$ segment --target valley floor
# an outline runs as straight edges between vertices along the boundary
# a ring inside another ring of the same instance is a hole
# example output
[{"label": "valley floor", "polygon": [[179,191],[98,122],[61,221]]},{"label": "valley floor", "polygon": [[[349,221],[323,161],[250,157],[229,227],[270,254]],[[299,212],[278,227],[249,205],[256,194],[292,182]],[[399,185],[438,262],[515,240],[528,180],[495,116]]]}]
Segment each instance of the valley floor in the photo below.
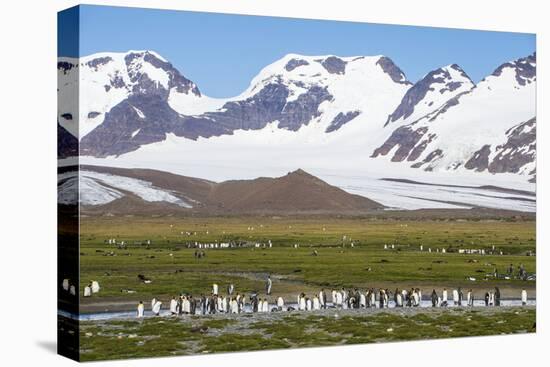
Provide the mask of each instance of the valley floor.
[{"label": "valley floor", "polygon": [[81,359],[85,361],[198,354],[341,345],[459,337],[529,333],[536,332],[536,309],[532,305],[523,307],[416,308],[353,310],[342,310],[330,309],[312,312],[279,312],[233,315],[225,314],[185,317],[152,317],[139,320],[134,318],[103,321],[86,321],[80,323]]},{"label": "valley floor", "polygon": [[[453,219],[431,220],[363,218],[339,218],[219,217],[215,218],[139,217],[86,217],[81,219],[80,268],[81,273],[80,296],[88,282],[95,280],[101,285],[101,291],[91,297],[81,298],[83,312],[101,312],[132,308],[141,300],[146,304],[153,298],[167,301],[183,292],[197,296],[210,294],[213,282],[224,292],[232,282],[236,292],[247,295],[254,291],[262,292],[268,274],[273,278],[273,293],[294,300],[299,293],[314,294],[324,287],[328,292],[332,288],[387,288],[391,291],[419,287],[426,297],[434,287],[439,294],[443,288],[451,289],[461,287],[465,293],[471,288],[476,299],[482,299],[484,293],[497,286],[501,288],[503,298],[519,299],[522,288],[526,288],[530,299],[534,297],[536,281],[516,279],[520,265],[530,274],[536,274],[536,256],[528,256],[536,251],[534,220]],[[230,241],[244,242],[246,247],[234,248],[202,249],[206,256],[200,259],[195,256],[195,244],[218,243]],[[462,254],[457,252],[464,249],[483,249],[487,254]],[[115,238],[118,243],[125,242],[125,249],[104,242],[109,238]],[[510,277],[505,276],[511,264],[515,273]],[[152,281],[146,284],[138,278],[140,274]],[[502,276],[494,277],[495,269]],[[273,247],[266,247],[269,240]],[[151,245],[142,245],[149,240]]]},{"label": "valley floor", "polygon": [[[80,321],[81,359],[96,360],[304,347],[535,332],[536,266],[536,223],[533,217],[509,216],[496,217],[448,216],[417,218],[397,215],[386,217],[279,217],[275,216],[209,217],[83,216],[80,222],[80,311],[85,314],[126,311],[105,319],[98,317]],[[395,289],[421,288],[425,305],[432,288],[440,294],[445,287],[452,299],[452,290],[461,287],[465,295],[471,288],[476,300],[482,300],[485,292],[500,288],[504,307],[403,308],[347,310],[330,309],[311,312],[274,312],[253,314],[136,318],[132,314],[139,301],[143,301],[148,316],[151,298],[163,301],[163,315],[172,297],[187,293],[197,297],[210,294],[213,283],[219,284],[220,294],[225,294],[228,284],[235,284],[235,292],[247,296],[256,291],[272,305],[280,294],[289,306],[302,291],[309,297],[325,288],[329,298],[331,289],[350,289],[387,288],[393,293]],[[91,281],[98,281],[102,289],[90,297],[82,297],[84,287]],[[241,243],[243,247],[196,249],[197,244]],[[273,279],[273,296],[263,296],[267,274]],[[518,306],[522,289],[527,289],[529,306]],[[532,276],[529,281],[517,278],[519,267]],[[485,254],[458,252],[469,249],[484,250]],[[511,276],[506,275],[511,264],[514,270]],[[198,250],[207,255],[197,259]],[[139,275],[151,280],[146,284]]]}]

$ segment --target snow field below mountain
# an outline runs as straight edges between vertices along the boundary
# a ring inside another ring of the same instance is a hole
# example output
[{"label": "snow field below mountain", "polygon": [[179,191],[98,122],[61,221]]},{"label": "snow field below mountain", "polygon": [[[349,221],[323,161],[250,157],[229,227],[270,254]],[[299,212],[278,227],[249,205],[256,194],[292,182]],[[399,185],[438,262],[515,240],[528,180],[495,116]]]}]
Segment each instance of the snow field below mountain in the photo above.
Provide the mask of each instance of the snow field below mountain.
[{"label": "snow field below mountain", "polygon": [[80,193],[80,203],[83,205],[103,205],[125,196],[129,193],[137,196],[143,200],[149,202],[165,202],[177,205],[181,207],[192,208],[190,204],[167,191],[153,187],[151,183],[146,181],[132,178],[84,170],[80,170],[80,178],[74,173],[59,174],[58,178],[58,182],[64,181],[58,189],[58,202],[64,204],[75,204],[77,190],[79,187]]},{"label": "snow field below mountain", "polygon": [[[81,164],[131,168],[148,168],[220,182],[235,179],[253,179],[259,177],[277,177],[300,168],[331,184],[351,193],[362,195],[394,209],[451,208],[477,206],[526,211],[536,211],[531,195],[519,200],[505,199],[509,196],[517,197],[522,195],[506,194],[479,189],[451,188],[386,181],[381,178],[405,179],[419,182],[443,185],[480,186],[489,185],[533,192],[535,185],[525,182],[521,176],[510,174],[493,175],[489,173],[466,171],[459,175],[453,172],[445,171],[429,173],[393,162],[372,159],[362,151],[342,143],[337,139],[320,143],[316,140],[312,142],[289,131],[279,129],[254,131],[237,131],[234,136],[224,136],[194,141],[168,134],[166,141],[145,146],[139,150],[121,156],[102,159],[81,156]],[[305,135],[314,127],[307,126],[299,131]]]}]

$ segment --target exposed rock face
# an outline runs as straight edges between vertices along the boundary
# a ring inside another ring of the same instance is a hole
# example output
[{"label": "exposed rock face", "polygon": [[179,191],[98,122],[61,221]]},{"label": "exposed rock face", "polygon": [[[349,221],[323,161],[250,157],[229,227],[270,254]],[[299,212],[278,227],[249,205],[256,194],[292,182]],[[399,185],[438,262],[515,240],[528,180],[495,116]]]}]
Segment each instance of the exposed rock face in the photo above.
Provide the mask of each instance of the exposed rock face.
[{"label": "exposed rock face", "polygon": [[472,170],[475,170],[479,172],[486,170],[489,164],[489,156],[491,152],[491,145],[484,145],[480,150],[476,151],[472,157],[465,163],[465,168]]},{"label": "exposed rock face", "polygon": [[536,53],[535,53],[524,58],[521,58],[513,62],[504,63],[493,72],[492,76],[500,76],[502,72],[505,68],[513,68],[515,72],[515,76],[517,81],[521,86],[525,86],[526,84],[534,82],[536,79]]},{"label": "exposed rock face", "polygon": [[496,173],[510,172],[511,173],[518,173],[522,167],[529,163],[534,162],[536,157],[536,117],[516,126],[506,132],[507,140],[505,144],[497,146],[495,149],[496,154],[488,167],[489,172]]},{"label": "exposed rock face", "polygon": [[290,72],[291,71],[301,66],[309,65],[308,61],[301,59],[292,59],[288,61],[289,62],[285,65],[285,69]]},{"label": "exposed rock face", "polygon": [[81,154],[99,156],[118,155],[138,149],[142,145],[164,140],[167,133],[195,140],[199,137],[208,137],[231,134],[236,130],[254,130],[264,128],[268,123],[278,120],[280,128],[296,131],[319,114],[318,107],[322,102],[333,99],[325,88],[312,86],[308,92],[301,95],[295,100],[287,103],[289,92],[285,85],[274,83],[268,84],[261,90],[246,100],[227,102],[218,112],[208,112],[200,116],[181,116],[168,105],[166,92],[146,78],[142,78],[144,85],[142,92],[134,94],[107,113],[104,122],[81,140]]},{"label": "exposed rock face", "polygon": [[461,82],[450,82],[449,84],[448,82],[447,88],[441,89],[440,92],[442,94],[446,92],[447,91],[451,91],[451,92],[459,88],[462,84]]},{"label": "exposed rock face", "polygon": [[[428,154],[422,161],[413,164],[413,165],[410,166],[414,168],[419,168],[426,164],[427,164],[434,161],[438,158],[442,156],[443,156],[443,154],[442,150],[438,149],[436,149]],[[426,169],[429,170],[429,168]]]},{"label": "exposed rock face", "polygon": [[265,127],[267,123],[276,120],[280,115],[285,106],[289,93],[288,89],[284,85],[276,83],[266,84],[266,86],[253,96],[241,101],[231,102],[226,103],[222,108],[222,112],[207,113],[206,117],[210,118],[231,131],[238,129],[248,130],[253,129],[259,129]]},{"label": "exposed rock face", "polygon": [[57,135],[58,145],[57,143],[58,151],[58,159],[61,159],[69,157],[78,156],[78,140],[58,123],[57,126]]},{"label": "exposed rock face", "polygon": [[308,92],[301,95],[294,101],[288,102],[280,113],[280,117],[278,119],[280,122],[278,126],[292,131],[296,131],[303,125],[307,125],[314,117],[318,117],[320,114],[318,108],[321,103],[325,101],[331,101],[333,98],[326,88],[314,86],[310,88]]},{"label": "exposed rock face", "polygon": [[[435,134],[427,134],[427,138],[421,140],[420,143],[415,146],[407,157],[408,162],[409,161],[416,161],[435,137]],[[423,130],[417,129],[416,133],[421,133],[422,131]]]},{"label": "exposed rock face", "polygon": [[393,81],[402,84],[411,85],[412,83],[406,80],[406,76],[403,72],[390,58],[384,56],[379,59],[377,63],[384,71],[386,73],[390,76]]},{"label": "exposed rock face", "polygon": [[[458,65],[454,64],[446,68],[440,68],[432,71],[419,81],[412,86],[407,92],[403,98],[400,104],[392,114],[388,116],[385,126],[400,119],[405,119],[412,115],[419,103],[424,100],[428,92],[433,91],[438,87],[440,95],[446,92],[453,92],[468,82],[468,88],[475,86],[471,80]],[[453,79],[449,69],[456,71],[465,79],[461,80]],[[433,106],[434,108],[439,106]]]},{"label": "exposed rock face", "polygon": [[89,67],[95,69],[97,72],[98,66],[106,64],[114,60],[111,57],[107,56],[105,57],[101,57],[91,60],[86,63]]},{"label": "exposed rock face", "polygon": [[417,144],[428,130],[427,126],[415,129],[409,126],[402,126],[394,131],[385,143],[374,151],[372,155],[373,158],[377,157],[380,155],[387,155],[394,147],[398,146],[398,148],[391,159],[394,162],[399,162],[406,159]]},{"label": "exposed rock face", "polygon": [[333,120],[327,128],[326,131],[327,133],[338,130],[340,128],[345,124],[350,121],[354,119],[356,117],[362,112],[360,111],[351,111],[344,113],[340,112]]},{"label": "exposed rock face", "polygon": [[[486,170],[492,173],[518,173],[524,166],[535,161],[536,155],[536,118],[518,124],[518,125],[506,131],[506,143],[492,147],[491,145],[485,145],[472,156],[465,164],[465,168],[481,172]],[[529,172],[528,175],[534,175],[534,172]]]},{"label": "exposed rock face", "polygon": [[534,169],[528,174],[532,177],[527,181],[531,183],[536,183],[536,169]]},{"label": "exposed rock face", "polygon": [[57,63],[57,69],[63,71],[65,74],[76,66],[75,64],[67,61],[61,61]]},{"label": "exposed rock face", "polygon": [[[175,88],[180,93],[194,93],[197,97],[201,95],[199,90],[195,84],[182,75],[169,63],[160,59],[154,55],[148,52],[139,52],[137,53],[130,53],[125,56],[125,62],[127,67],[131,82],[135,83],[132,88],[132,92],[136,94],[155,94],[168,95],[170,89]],[[147,73],[142,71],[142,66],[141,59],[145,63],[149,64],[156,68],[160,69],[167,73],[169,77],[168,82],[168,89],[158,82],[152,80]]]},{"label": "exposed rock face", "polygon": [[339,58],[334,56],[331,56],[321,61],[319,61],[322,65],[329,73],[334,74],[344,74],[345,72],[346,65],[347,63],[343,60]]},{"label": "exposed rock face", "polygon": [[206,113],[205,117],[215,122],[229,131],[233,131],[239,129],[247,130],[264,128],[270,122],[277,120],[279,121],[279,127],[294,131],[298,130],[301,126],[306,124],[314,117],[318,116],[318,106],[324,101],[331,100],[332,97],[325,88],[314,86],[309,89],[306,93],[300,95],[295,101],[287,102],[290,93],[284,84],[272,83],[265,86],[262,90],[246,100],[235,102],[228,102],[222,107],[222,111],[218,112]]}]

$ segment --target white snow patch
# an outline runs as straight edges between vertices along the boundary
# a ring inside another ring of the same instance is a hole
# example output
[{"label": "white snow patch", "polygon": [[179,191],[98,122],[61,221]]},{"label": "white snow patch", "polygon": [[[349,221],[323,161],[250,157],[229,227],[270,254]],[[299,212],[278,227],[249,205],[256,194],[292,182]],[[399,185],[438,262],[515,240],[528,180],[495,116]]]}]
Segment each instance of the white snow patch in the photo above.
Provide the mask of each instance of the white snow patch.
[{"label": "white snow patch", "polygon": [[84,205],[103,205],[125,196],[127,192],[135,195],[148,202],[165,202],[188,208],[193,207],[189,203],[173,195],[172,193],[162,189],[156,188],[149,182],[133,178],[90,171],[81,170],[79,178],[76,172],[67,173],[58,175],[58,182],[62,183],[58,186],[58,202],[64,204],[75,204],[79,189],[80,193],[80,203]]},{"label": "white snow patch", "polygon": [[141,119],[144,119],[145,117],[144,113],[141,110],[134,106],[132,106],[133,108]]},{"label": "white snow patch", "polygon": [[178,93],[175,87],[170,92],[168,102],[169,106],[181,115],[190,116],[199,115],[208,112],[216,111],[224,105],[228,99],[218,99],[205,96],[197,96],[191,92],[187,93]]}]

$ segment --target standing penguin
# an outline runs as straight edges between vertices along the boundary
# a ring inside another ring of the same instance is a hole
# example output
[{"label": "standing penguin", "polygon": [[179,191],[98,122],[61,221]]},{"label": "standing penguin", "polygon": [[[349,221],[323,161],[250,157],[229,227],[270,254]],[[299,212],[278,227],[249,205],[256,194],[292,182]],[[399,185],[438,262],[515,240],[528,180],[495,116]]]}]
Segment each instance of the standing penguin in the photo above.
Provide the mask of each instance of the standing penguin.
[{"label": "standing penguin", "polygon": [[403,298],[402,293],[401,293],[396,290],[396,296],[395,294],[396,302],[396,307],[403,307]]},{"label": "standing penguin", "polygon": [[317,295],[314,295],[313,300],[313,310],[320,310],[320,304],[319,299]]},{"label": "standing penguin", "polygon": [[252,308],[253,313],[254,312],[258,312],[258,307],[259,303],[258,298],[256,294],[253,294],[250,299]]},{"label": "standing penguin", "polygon": [[184,297],[183,302],[183,310],[185,314],[190,314],[191,312],[191,304],[189,295],[188,295]]},{"label": "standing penguin", "polygon": [[143,318],[144,314],[144,306],[142,301],[140,301],[137,307],[137,318]]},{"label": "standing penguin", "polygon": [[205,295],[203,294],[201,294],[200,301],[200,312],[203,316],[204,315],[207,313],[207,299]]},{"label": "standing penguin", "polygon": [[239,312],[244,312],[246,305],[246,300],[244,295],[239,295],[238,294],[237,299],[239,306]]},{"label": "standing penguin", "polygon": [[232,298],[231,305],[231,309],[232,313],[237,314],[240,312],[239,302],[238,302],[236,298]]},{"label": "standing penguin", "polygon": [[305,311],[307,306],[306,301],[306,299],[305,294],[302,293],[299,298],[299,302],[298,307],[300,311]]},{"label": "standing penguin", "polygon": [[156,302],[152,308],[153,313],[157,316],[159,316],[162,304],[162,302],[160,301],[156,301]]},{"label": "standing penguin", "polygon": [[282,311],[284,308],[284,302],[283,298],[279,296],[277,300],[277,307],[279,311]]},{"label": "standing penguin", "polygon": [[360,308],[360,305],[361,295],[358,289],[356,288],[355,287],[354,294],[354,303],[353,307],[357,309],[358,308]]},{"label": "standing penguin", "polygon": [[341,292],[342,298],[342,308],[347,309],[348,307],[348,293],[343,286]]},{"label": "standing penguin", "polygon": [[269,275],[268,276],[266,282],[265,289],[266,287],[266,293],[267,295],[271,295],[272,285],[272,281]]},{"label": "standing penguin", "polygon": [[453,301],[455,306],[457,306],[459,302],[459,295],[458,290],[454,289],[453,292]]},{"label": "standing penguin", "polygon": [[92,291],[90,286],[86,286],[84,289],[84,297],[90,297],[92,295]]},{"label": "standing penguin", "polygon": [[176,315],[178,313],[177,306],[178,306],[178,302],[176,301],[175,297],[173,297],[170,302],[170,311],[172,315]]},{"label": "standing penguin", "polygon": [[500,306],[501,299],[501,295],[499,287],[495,287],[495,293],[494,299],[495,297],[494,305],[496,306]]},{"label": "standing penguin", "polygon": [[340,308],[344,307],[343,306],[343,296],[342,292],[336,292],[337,307]]},{"label": "standing penguin", "polygon": [[62,287],[64,291],[69,291],[69,279],[65,278],[62,283]]},{"label": "standing penguin", "polygon": [[319,301],[322,308],[325,309],[327,308],[327,298],[326,293],[324,289],[322,289],[319,293]]},{"label": "standing penguin", "polygon": [[218,296],[217,299],[217,303],[216,308],[217,306],[217,311],[221,313],[222,311],[223,313],[223,298],[220,296]]},{"label": "standing penguin", "polygon": [[178,315],[182,315],[183,313],[183,296],[181,293],[177,300],[176,310]]},{"label": "standing penguin", "polygon": [[214,314],[216,313],[217,301],[216,296],[212,295],[209,299],[208,306],[208,310],[210,314]]},{"label": "standing penguin", "polygon": [[417,289],[416,288],[413,292],[413,307],[417,307],[420,306],[420,297]]},{"label": "standing penguin", "polygon": [[197,300],[191,295],[189,295],[190,310],[190,314],[194,315],[197,314]]},{"label": "standing penguin", "polygon": [[437,307],[438,300],[438,296],[436,291],[437,290],[433,289],[431,296],[432,307]]},{"label": "standing penguin", "polygon": [[228,298],[224,296],[222,299],[222,309],[223,313],[227,313],[228,311]]}]

